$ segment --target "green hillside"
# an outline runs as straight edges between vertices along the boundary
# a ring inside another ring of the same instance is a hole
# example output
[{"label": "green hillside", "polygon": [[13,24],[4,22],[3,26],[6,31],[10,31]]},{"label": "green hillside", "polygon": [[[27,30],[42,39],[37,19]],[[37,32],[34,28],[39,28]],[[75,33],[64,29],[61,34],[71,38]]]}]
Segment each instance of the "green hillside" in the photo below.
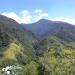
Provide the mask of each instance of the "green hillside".
[{"label": "green hillside", "polygon": [[[49,33],[48,31],[48,35],[44,35],[40,37],[40,36],[37,37],[33,32],[29,31],[26,29],[20,24],[19,24],[15,21],[11,19],[4,16],[0,15],[0,75],[4,75],[5,74],[1,72],[2,68],[9,66],[15,65],[16,66],[20,66],[22,69],[20,71],[16,71],[17,75],[75,75],[75,68],[74,70],[75,66],[75,35],[74,30],[75,26],[71,27],[73,26],[67,25],[67,28],[63,27],[62,29],[62,26],[58,28],[58,27],[54,30],[52,31],[52,35],[51,33],[51,29]],[[49,23],[48,21],[47,23]],[[43,24],[43,21],[42,22]],[[39,37],[41,38],[38,38]]]}]

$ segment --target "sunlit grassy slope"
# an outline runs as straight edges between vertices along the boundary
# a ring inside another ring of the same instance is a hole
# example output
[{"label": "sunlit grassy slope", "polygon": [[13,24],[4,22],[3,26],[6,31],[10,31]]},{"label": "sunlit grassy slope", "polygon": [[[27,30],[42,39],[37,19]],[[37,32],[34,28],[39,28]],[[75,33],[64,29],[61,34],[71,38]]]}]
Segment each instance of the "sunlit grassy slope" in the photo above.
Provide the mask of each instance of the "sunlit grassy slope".
[{"label": "sunlit grassy slope", "polygon": [[22,46],[20,44],[16,44],[14,40],[13,42],[9,44],[9,45],[6,49],[4,53],[4,54],[3,58],[6,59],[12,59],[16,60],[16,54],[21,52]]},{"label": "sunlit grassy slope", "polygon": [[[5,48],[4,52],[3,50],[3,55],[0,60],[0,62],[2,62],[0,65],[4,65],[2,66],[6,65],[10,64],[8,65],[18,63],[23,64],[21,62],[25,61],[26,58],[27,60],[27,55],[24,53],[23,52],[24,48],[23,47],[20,43],[15,40],[14,40],[6,47],[8,48]],[[22,57],[19,57],[20,56]]]}]

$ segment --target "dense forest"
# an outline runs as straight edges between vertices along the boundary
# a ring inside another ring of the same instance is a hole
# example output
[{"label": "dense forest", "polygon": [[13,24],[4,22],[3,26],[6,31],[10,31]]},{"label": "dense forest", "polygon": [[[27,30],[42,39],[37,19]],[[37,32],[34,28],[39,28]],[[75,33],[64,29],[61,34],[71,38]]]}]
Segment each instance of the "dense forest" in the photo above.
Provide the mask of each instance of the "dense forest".
[{"label": "dense forest", "polygon": [[[21,67],[20,71],[18,70],[14,73],[17,73],[17,75],[75,75],[75,26],[71,24],[69,24],[65,22],[56,21],[52,21],[44,19],[42,19],[35,23],[29,24],[20,24],[18,23],[14,20],[1,15],[0,16],[0,75],[5,75],[3,74],[5,73],[1,72],[2,68],[9,66],[13,66],[12,65]],[[12,74],[10,75],[14,75],[16,74]]]}]

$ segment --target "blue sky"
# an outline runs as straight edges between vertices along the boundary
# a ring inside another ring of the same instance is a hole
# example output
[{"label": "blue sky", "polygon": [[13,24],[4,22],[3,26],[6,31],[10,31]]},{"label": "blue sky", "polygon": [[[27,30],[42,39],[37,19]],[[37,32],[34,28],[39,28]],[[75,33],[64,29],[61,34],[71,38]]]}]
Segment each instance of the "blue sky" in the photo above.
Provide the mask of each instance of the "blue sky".
[{"label": "blue sky", "polygon": [[1,0],[0,3],[0,12],[1,14],[14,19],[20,23],[29,23],[34,22],[42,18],[45,18],[55,20],[65,21],[68,22],[75,23],[75,0]]}]

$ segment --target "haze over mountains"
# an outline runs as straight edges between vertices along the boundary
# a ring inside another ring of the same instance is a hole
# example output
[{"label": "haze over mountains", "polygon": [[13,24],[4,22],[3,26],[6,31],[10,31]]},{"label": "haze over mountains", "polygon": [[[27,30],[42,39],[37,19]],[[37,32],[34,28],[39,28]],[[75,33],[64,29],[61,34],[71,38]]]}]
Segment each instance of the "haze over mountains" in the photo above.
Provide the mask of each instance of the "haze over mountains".
[{"label": "haze over mountains", "polygon": [[[1,15],[0,16],[0,70],[3,67],[10,65],[18,65],[22,67],[23,67],[23,69],[21,73],[18,75],[74,75],[75,73],[75,41],[75,26],[71,24],[65,22],[53,21],[45,19],[42,19],[35,23],[29,24],[20,24],[18,23],[14,20]],[[2,72],[0,75],[3,75]]]}]

